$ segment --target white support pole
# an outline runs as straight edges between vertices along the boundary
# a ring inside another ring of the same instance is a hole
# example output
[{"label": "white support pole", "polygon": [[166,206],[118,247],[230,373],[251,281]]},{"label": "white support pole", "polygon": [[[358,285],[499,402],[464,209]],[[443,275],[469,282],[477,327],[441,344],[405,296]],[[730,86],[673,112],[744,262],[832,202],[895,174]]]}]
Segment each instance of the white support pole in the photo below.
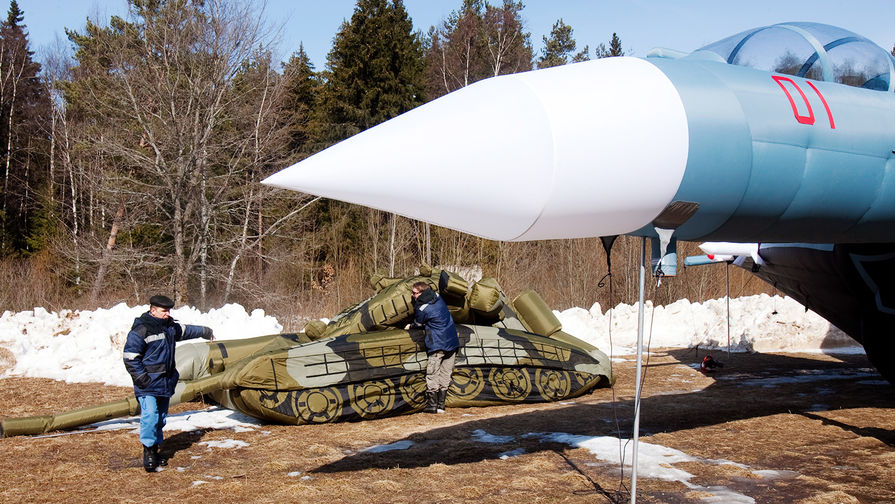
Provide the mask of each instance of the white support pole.
[{"label": "white support pole", "polygon": [[645,265],[646,257],[645,248],[646,238],[642,236],[641,242],[639,299],[638,320],[637,356],[636,371],[636,376],[635,411],[633,433],[633,450],[631,484],[631,504],[636,504],[636,491],[638,459],[639,426],[640,416],[641,386],[644,321],[645,283]]},{"label": "white support pole", "polygon": [[727,358],[730,362],[731,343],[730,336],[730,286],[729,271],[730,261],[725,262],[726,266],[726,297],[727,319]]}]

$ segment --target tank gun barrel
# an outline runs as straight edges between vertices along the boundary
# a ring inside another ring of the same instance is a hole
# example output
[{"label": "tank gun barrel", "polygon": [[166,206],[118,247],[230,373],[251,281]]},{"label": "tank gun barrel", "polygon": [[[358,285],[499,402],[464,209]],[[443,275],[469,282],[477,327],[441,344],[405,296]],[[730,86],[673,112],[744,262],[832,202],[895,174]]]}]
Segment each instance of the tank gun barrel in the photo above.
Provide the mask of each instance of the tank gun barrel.
[{"label": "tank gun barrel", "polygon": [[84,425],[119,417],[136,415],[139,410],[139,404],[134,396],[98,405],[91,406],[53,415],[43,415],[18,418],[10,418],[0,421],[0,437],[9,437],[23,435],[36,435],[56,430],[69,429]]},{"label": "tank gun barrel", "polygon": [[[115,418],[137,415],[141,409],[135,396],[131,396],[123,399],[51,415],[42,415],[18,418],[8,418],[0,421],[0,437],[9,437],[23,435],[38,435],[57,430],[66,430]],[[232,373],[224,373],[197,380],[179,382],[170,403],[172,405],[190,401],[200,396],[225,388],[227,384],[231,382]]]}]

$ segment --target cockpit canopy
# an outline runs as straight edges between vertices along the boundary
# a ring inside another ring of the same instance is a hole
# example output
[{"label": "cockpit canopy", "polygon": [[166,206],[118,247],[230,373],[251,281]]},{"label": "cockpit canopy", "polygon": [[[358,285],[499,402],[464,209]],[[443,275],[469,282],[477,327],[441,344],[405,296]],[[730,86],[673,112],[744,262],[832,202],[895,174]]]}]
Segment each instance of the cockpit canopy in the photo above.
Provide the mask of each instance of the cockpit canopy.
[{"label": "cockpit canopy", "polygon": [[857,87],[891,92],[895,83],[895,58],[888,52],[869,40],[852,32],[831,25],[803,22],[790,22],[752,29],[708,45],[692,53],[689,57],[720,59],[727,63],[817,80],[835,82]]}]

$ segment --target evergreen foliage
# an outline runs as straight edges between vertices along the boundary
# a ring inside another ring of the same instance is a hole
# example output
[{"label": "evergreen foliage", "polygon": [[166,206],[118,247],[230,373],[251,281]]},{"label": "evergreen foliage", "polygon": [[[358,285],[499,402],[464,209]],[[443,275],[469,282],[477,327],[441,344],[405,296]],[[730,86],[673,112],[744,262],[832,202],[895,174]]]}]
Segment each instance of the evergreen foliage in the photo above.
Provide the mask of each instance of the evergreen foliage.
[{"label": "evergreen foliage", "polygon": [[321,83],[312,63],[305,51],[303,45],[300,45],[298,51],[292,54],[287,62],[283,64],[283,77],[286,81],[285,85],[286,91],[283,120],[288,128],[288,137],[286,148],[290,155],[290,162],[296,162],[310,154],[310,116],[318,96]]},{"label": "evergreen foliage", "polygon": [[24,14],[15,0],[11,0],[7,17],[0,25],[0,165],[2,169],[2,200],[0,208],[0,257],[19,254],[26,255],[39,251],[48,244],[49,231],[46,225],[51,209],[46,206],[47,175],[46,171],[47,139],[42,127],[49,109],[49,103],[39,78],[40,64],[34,61],[24,23]]},{"label": "evergreen foliage", "polygon": [[577,44],[572,35],[573,31],[572,27],[564,23],[560,18],[553,26],[549,37],[543,36],[544,47],[541,56],[536,63],[539,69],[563,65],[571,62],[578,62],[588,60],[589,47],[585,46],[581,51],[574,53]]},{"label": "evergreen foliage", "polygon": [[319,148],[334,143],[414,108],[424,102],[422,44],[419,33],[412,32],[412,23],[401,0],[358,0],[351,19],[343,23],[327,56],[327,71],[312,129]]},{"label": "evergreen foliage", "polygon": [[595,52],[595,56],[597,59],[609,57],[622,56],[624,55],[624,51],[621,45],[621,42],[616,33],[613,33],[610,41],[610,45],[607,50],[606,45],[602,43],[598,45]]},{"label": "evergreen foliage", "polygon": [[609,55],[610,57],[623,56],[624,52],[622,48],[620,39],[614,31],[610,40]]},{"label": "evergreen foliage", "polygon": [[[424,102],[423,70],[424,65],[421,35],[413,31],[413,26],[401,0],[358,0],[351,19],[342,24],[327,58],[327,71],[323,73],[324,82],[319,91],[309,124],[310,152],[319,150],[416,107]],[[316,207],[314,228],[326,230],[316,256],[321,262],[339,264],[347,257],[363,256],[370,240],[379,241],[380,235],[378,223],[363,221],[369,212],[357,206],[333,201],[328,201]]]}]

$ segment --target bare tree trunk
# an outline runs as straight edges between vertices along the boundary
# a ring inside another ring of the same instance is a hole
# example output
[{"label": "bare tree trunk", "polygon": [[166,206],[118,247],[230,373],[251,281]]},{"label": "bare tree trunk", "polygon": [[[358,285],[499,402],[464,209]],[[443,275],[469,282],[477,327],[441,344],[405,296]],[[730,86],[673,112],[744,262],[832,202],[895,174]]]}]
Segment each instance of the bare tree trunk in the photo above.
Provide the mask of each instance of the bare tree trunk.
[{"label": "bare tree trunk", "polygon": [[396,246],[395,248],[396,234],[397,215],[393,213],[391,214],[390,235],[390,241],[389,264],[389,277],[395,277]]},{"label": "bare tree trunk", "polygon": [[186,292],[186,274],[185,255],[183,220],[183,210],[181,204],[181,198],[178,194],[174,199],[174,209],[173,222],[171,223],[173,236],[174,248],[173,283],[174,297],[175,304],[179,305],[184,301]]},{"label": "bare tree trunk", "polygon": [[[209,204],[207,196],[207,178],[204,163],[200,168],[200,224],[201,226],[199,240],[200,257],[199,263],[200,305],[202,309],[207,309],[207,288],[208,276],[207,272],[208,252],[208,247],[210,236],[210,217]],[[207,157],[207,153],[203,153],[203,158]]]},{"label": "bare tree trunk", "polygon": [[467,87],[469,83],[470,71],[470,66],[472,58],[472,39],[467,39],[466,50],[466,57],[464,71],[463,87]]},{"label": "bare tree trunk", "polygon": [[69,176],[71,200],[72,224],[72,236],[74,255],[74,265],[75,275],[74,282],[76,286],[80,286],[81,279],[80,274],[79,224],[79,208],[77,203],[78,199],[78,188],[74,165],[71,156],[69,129],[66,125],[63,129],[63,135],[65,147],[64,152],[64,164]]},{"label": "bare tree trunk", "polygon": [[[7,128],[7,139],[5,167],[3,192],[2,207],[2,211],[0,215],[2,215],[4,227],[5,228],[9,190],[9,180],[10,176],[13,144],[12,142],[13,136],[13,119],[16,102],[17,92],[17,85],[22,72],[24,69],[24,59],[19,74],[12,78],[12,91],[9,106],[9,114]],[[5,249],[5,238],[6,234],[4,230],[0,235],[0,250]]]},{"label": "bare tree trunk", "polygon": [[379,272],[378,263],[378,246],[380,238],[379,224],[380,218],[380,210],[371,209],[369,210],[368,229],[368,234],[369,238],[372,243],[372,265],[371,272]]},{"label": "bare tree trunk", "polygon": [[[248,201],[245,211],[245,215],[242,228],[242,232],[240,238],[240,245],[231,261],[225,286],[224,295],[222,302],[227,304],[231,292],[236,266],[241,256],[242,250],[245,250],[248,237],[249,224],[251,213],[251,204],[253,191],[250,190]],[[260,225],[260,212],[259,210],[259,227]],[[259,238],[259,247],[261,242]]]},{"label": "bare tree trunk", "polygon": [[[94,188],[94,184],[88,184],[88,193],[87,206],[86,210],[85,215],[87,219],[87,227],[86,232],[89,234],[93,234],[93,232],[96,228],[94,220],[95,209],[94,200],[95,195]],[[96,173],[95,166],[94,164],[94,173]]]},{"label": "bare tree trunk", "polygon": [[496,279],[499,283],[502,281],[501,276],[501,271],[503,255],[503,241],[497,241],[498,249],[498,254],[496,270]]},{"label": "bare tree trunk", "polygon": [[462,250],[462,232],[457,231],[457,238],[455,250],[455,258],[454,263],[457,267],[461,264]]},{"label": "bare tree trunk", "polygon": [[24,185],[23,204],[19,206],[20,216],[22,219],[24,229],[28,229],[29,224],[28,213],[26,210],[26,206],[30,196],[30,186],[29,179],[31,164],[31,160],[32,140],[29,136],[28,141],[28,147],[26,153],[23,183]]},{"label": "bare tree trunk", "polygon": [[258,258],[256,268],[256,276],[258,285],[262,285],[264,276],[264,259],[263,238],[266,233],[263,226],[263,215],[261,207],[261,201],[259,201],[257,213],[257,230],[259,239],[257,245],[257,256]]},{"label": "bare tree trunk", "polygon": [[91,301],[96,301],[99,292],[102,286],[111,258],[111,252],[116,243],[117,235],[119,231],[120,223],[123,218],[125,209],[125,202],[120,202],[114,218],[106,246],[102,253],[96,278],[90,294]]},{"label": "bare tree trunk", "polygon": [[445,93],[449,93],[451,91],[447,80],[447,69],[446,54],[445,49],[443,44],[440,52],[442,57],[441,70],[442,80],[444,87]]},{"label": "bare tree trunk", "polygon": [[48,192],[50,203],[55,202],[55,190],[54,186],[55,180],[55,154],[56,146],[57,124],[57,106],[54,102],[51,106],[50,136],[49,163],[49,175]]},{"label": "bare tree trunk", "polygon": [[574,292],[574,279],[575,275],[573,271],[574,266],[572,261],[574,252],[573,248],[574,246],[574,239],[566,240],[567,244],[567,262],[566,266],[567,270],[567,284],[563,290],[567,296],[567,307],[571,307],[574,306],[575,293]]},{"label": "bare tree trunk", "polygon": [[425,224],[425,263],[429,265],[433,264],[432,263],[431,248],[431,234],[430,225],[427,221]]}]

